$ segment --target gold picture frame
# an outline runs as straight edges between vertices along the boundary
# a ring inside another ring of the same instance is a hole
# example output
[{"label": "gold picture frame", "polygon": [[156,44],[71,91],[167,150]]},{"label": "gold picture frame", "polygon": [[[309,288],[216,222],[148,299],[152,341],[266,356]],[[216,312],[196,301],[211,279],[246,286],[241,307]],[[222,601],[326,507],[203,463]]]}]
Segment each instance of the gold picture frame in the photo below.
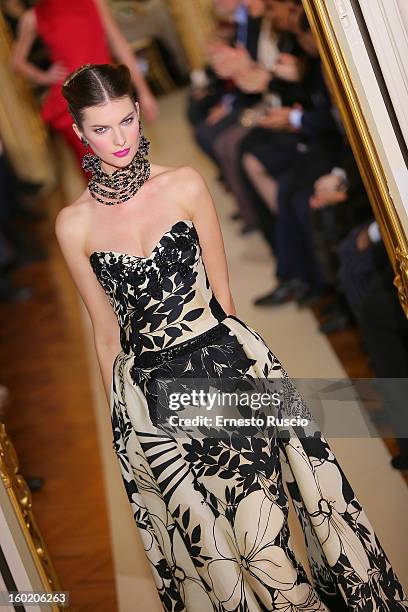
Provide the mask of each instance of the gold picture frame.
[{"label": "gold picture frame", "polygon": [[[391,196],[387,179],[378,149],[370,132],[365,115],[336,32],[331,15],[328,9],[326,0],[302,0],[306,14],[317,43],[322,61],[327,75],[335,102],[338,108],[363,181],[382,235],[385,247],[394,271],[394,284],[398,291],[398,296],[405,315],[408,317],[408,241],[393,200]],[[343,9],[342,19],[349,19],[345,4],[336,8],[339,13]]]},{"label": "gold picture frame", "polygon": [[[9,540],[13,542],[9,555],[15,566],[14,572],[10,570],[10,577],[15,585],[17,591],[33,591],[49,594],[62,591],[61,586],[54,567],[34,517],[32,506],[31,492],[24,478],[19,472],[19,467],[17,455],[11,440],[6,431],[4,423],[0,422],[0,493],[2,528],[1,548],[3,555],[6,541],[6,531],[10,536]],[[49,603],[37,603],[37,609],[55,612],[62,610],[67,611],[70,607]]]}]

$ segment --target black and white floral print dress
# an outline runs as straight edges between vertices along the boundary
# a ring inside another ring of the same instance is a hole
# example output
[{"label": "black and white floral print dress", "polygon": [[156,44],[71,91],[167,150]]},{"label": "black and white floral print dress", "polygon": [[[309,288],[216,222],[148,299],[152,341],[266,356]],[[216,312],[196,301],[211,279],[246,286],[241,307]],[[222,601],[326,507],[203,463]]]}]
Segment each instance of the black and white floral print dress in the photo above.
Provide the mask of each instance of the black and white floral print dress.
[{"label": "black and white floral print dress", "polygon": [[[349,482],[317,427],[315,436],[300,436],[297,427],[289,427],[284,432],[219,438],[200,436],[180,437],[156,427],[153,414],[157,380],[193,376],[200,379],[278,378],[291,384],[284,367],[256,331],[235,316],[226,316],[213,294],[207,278],[197,232],[191,220],[179,220],[161,238],[151,254],[145,258],[111,251],[93,252],[89,261],[117,316],[120,327],[122,349],[114,361],[111,391],[111,414],[114,448],[120,463],[124,484],[165,611],[181,612],[324,611],[396,612],[408,609],[407,598],[376,535]],[[288,501],[285,482],[304,533],[313,581],[309,580],[292,547],[288,523]],[[292,397],[294,412],[308,410],[294,387]]]}]

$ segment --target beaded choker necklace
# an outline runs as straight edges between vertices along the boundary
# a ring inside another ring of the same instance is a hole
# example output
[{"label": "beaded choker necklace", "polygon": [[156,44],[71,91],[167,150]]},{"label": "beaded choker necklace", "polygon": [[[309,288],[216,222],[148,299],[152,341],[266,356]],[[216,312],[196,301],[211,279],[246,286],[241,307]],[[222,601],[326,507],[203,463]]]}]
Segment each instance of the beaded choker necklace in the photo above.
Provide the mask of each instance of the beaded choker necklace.
[{"label": "beaded choker necklace", "polygon": [[129,200],[142,186],[148,179],[150,175],[150,163],[146,157],[148,153],[150,142],[141,133],[139,147],[132,161],[125,168],[116,170],[111,174],[106,173],[101,166],[102,161],[98,156],[89,154],[85,155],[83,159],[83,166],[85,170],[93,174],[87,185],[91,194],[98,202],[107,205],[115,205]]}]

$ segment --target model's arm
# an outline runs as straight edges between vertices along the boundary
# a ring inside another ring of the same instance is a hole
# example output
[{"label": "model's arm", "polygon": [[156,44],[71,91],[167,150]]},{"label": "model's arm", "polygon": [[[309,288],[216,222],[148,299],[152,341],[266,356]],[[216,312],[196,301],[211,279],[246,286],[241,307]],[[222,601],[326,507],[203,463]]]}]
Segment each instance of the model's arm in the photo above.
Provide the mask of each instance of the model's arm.
[{"label": "model's arm", "polygon": [[227,315],[235,315],[236,311],[229,285],[229,276],[223,238],[218,217],[212,197],[204,180],[199,173],[192,168],[186,167],[179,169],[181,184],[188,200],[193,222],[198,234],[207,275],[213,292],[217,300]]},{"label": "model's arm", "polygon": [[28,61],[28,57],[37,34],[37,29],[35,13],[32,8],[23,14],[18,23],[17,35],[12,52],[11,59],[11,63],[14,70],[15,70],[31,81],[39,85],[49,85],[62,80],[66,76],[67,72],[65,68],[58,63],[53,64],[48,70],[44,71]]},{"label": "model's arm", "polygon": [[120,340],[120,330],[116,316],[104,290],[97,279],[83,248],[84,242],[83,229],[84,225],[78,215],[71,212],[70,207],[66,207],[58,213],[55,225],[56,236],[65,260],[75,284],[89,313],[93,327],[95,347],[102,376],[107,399],[109,404],[114,360],[121,349]]},{"label": "model's arm", "polygon": [[119,62],[126,64],[131,72],[132,81],[137,90],[139,101],[146,118],[151,121],[157,117],[158,109],[157,103],[138,66],[137,61],[125,37],[122,33],[118,25],[113,16],[109,6],[106,0],[95,0],[105,31],[107,37],[113,54]]}]

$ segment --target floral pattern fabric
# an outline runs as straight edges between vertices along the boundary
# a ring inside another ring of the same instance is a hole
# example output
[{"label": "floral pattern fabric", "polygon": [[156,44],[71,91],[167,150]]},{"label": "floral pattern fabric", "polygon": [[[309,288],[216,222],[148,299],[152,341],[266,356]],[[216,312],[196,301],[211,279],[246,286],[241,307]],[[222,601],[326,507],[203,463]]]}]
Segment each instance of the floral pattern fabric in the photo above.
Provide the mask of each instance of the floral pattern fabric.
[{"label": "floral pattern fabric", "polygon": [[[113,365],[111,408],[114,450],[117,454],[126,491],[165,612],[252,612],[265,611],[306,612],[329,611],[394,612],[408,610],[407,597],[350,483],[316,424],[313,435],[305,436],[298,427],[247,431],[242,435],[181,437],[154,425],[158,383],[166,379],[189,379],[235,381],[263,379],[284,381],[291,414],[311,415],[280,361],[255,330],[236,317],[224,314],[209,285],[196,229],[190,219],[176,222],[161,238],[148,258],[110,251],[93,253],[89,260],[119,320],[122,348]],[[305,537],[311,580],[295,554],[288,525],[289,493]],[[162,361],[148,366],[150,356],[158,351],[168,356]],[[207,335],[210,330],[216,330],[216,336]]]}]

